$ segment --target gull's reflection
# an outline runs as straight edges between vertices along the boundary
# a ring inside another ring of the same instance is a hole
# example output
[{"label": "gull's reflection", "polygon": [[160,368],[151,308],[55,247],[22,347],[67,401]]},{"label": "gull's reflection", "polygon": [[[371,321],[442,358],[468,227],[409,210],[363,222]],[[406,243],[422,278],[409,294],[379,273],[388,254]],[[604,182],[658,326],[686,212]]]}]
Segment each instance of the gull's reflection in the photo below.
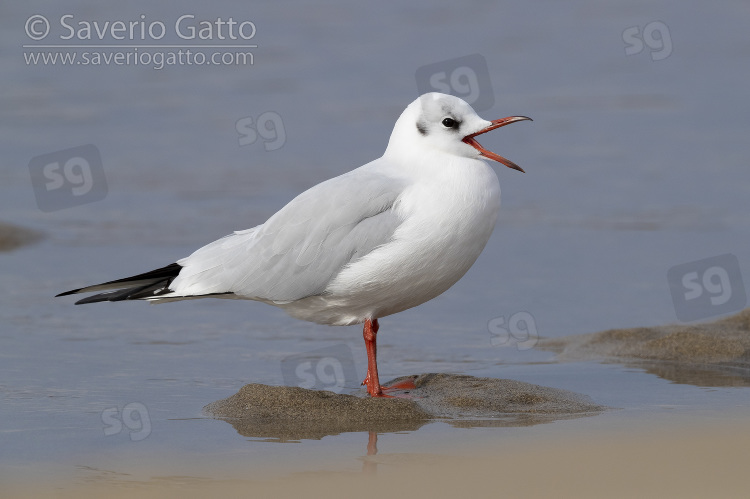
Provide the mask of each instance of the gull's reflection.
[{"label": "gull's reflection", "polygon": [[367,454],[363,459],[362,472],[368,474],[377,474],[377,463],[374,459],[369,459],[370,456],[374,456],[378,453],[377,445],[378,437],[378,433],[370,431],[368,435]]}]

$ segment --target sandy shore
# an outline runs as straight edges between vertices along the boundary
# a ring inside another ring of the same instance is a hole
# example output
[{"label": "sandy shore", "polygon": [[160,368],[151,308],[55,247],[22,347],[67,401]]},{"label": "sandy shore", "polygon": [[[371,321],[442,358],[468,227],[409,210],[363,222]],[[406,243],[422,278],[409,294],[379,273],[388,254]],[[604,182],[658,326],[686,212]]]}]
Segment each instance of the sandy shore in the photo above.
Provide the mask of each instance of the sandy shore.
[{"label": "sandy shore", "polygon": [[326,498],[377,497],[573,497],[580,498],[657,497],[661,498],[724,497],[745,497],[747,493],[746,469],[750,454],[750,417],[745,415],[719,424],[703,421],[683,422],[677,425],[661,423],[647,427],[635,422],[618,423],[616,429],[598,427],[585,433],[557,431],[544,435],[537,434],[511,440],[505,445],[489,451],[484,444],[455,454],[447,448],[445,454],[380,454],[362,457],[362,471],[342,471],[326,467],[324,455],[315,466],[316,472],[293,473],[261,480],[249,480],[238,477],[220,480],[205,477],[199,472],[192,475],[160,475],[157,465],[150,479],[139,480],[117,474],[89,483],[80,480],[73,484],[39,482],[12,487],[6,482],[0,486],[2,497],[139,497],[143,498],[172,497],[289,497]]}]

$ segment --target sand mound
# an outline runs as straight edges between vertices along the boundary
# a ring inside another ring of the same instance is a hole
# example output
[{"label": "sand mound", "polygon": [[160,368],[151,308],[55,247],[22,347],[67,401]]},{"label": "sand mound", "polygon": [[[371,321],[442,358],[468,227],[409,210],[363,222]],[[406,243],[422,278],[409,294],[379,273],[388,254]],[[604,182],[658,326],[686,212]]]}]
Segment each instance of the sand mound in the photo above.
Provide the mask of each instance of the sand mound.
[{"label": "sand mound", "polygon": [[255,384],[244,385],[236,395],[204,406],[204,412],[213,417],[226,419],[244,436],[281,440],[318,439],[324,436],[347,432],[373,431],[378,432],[413,431],[432,419],[449,419],[457,426],[523,426],[594,414],[606,409],[593,403],[586,397],[572,392],[515,381],[448,374],[426,374],[397,378],[384,386],[412,379],[415,389],[392,391],[394,398],[370,398],[363,391],[356,395],[349,395],[292,387]]},{"label": "sand mound", "polygon": [[443,374],[425,374],[394,379],[391,383],[398,383],[411,377],[417,389],[412,391],[415,403],[435,418],[490,418],[513,414],[557,415],[576,414],[601,411],[604,407],[593,404],[588,397],[564,390],[546,387],[513,380],[489,378],[481,378],[465,375]]},{"label": "sand mound", "polygon": [[738,314],[715,322],[695,325],[674,325],[645,328],[618,329],[539,341],[538,347],[558,353],[558,360],[605,360],[623,362],[637,366],[672,381],[703,386],[750,386],[750,308]]}]

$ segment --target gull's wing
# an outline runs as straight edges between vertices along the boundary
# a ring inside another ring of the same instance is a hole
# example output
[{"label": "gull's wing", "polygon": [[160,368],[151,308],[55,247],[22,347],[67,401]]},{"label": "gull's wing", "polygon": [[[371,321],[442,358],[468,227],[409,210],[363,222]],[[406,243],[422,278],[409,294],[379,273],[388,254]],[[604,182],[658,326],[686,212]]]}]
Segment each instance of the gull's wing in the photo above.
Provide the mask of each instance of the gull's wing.
[{"label": "gull's wing", "polygon": [[405,182],[363,167],[315,186],[294,199],[262,225],[248,230],[236,232],[201,248],[188,257],[176,262],[184,268],[169,286],[172,293],[163,294],[156,299],[166,299],[210,294],[231,293],[246,298],[283,303],[323,293],[330,281],[347,265],[389,241],[402,221],[392,208],[405,187]]}]

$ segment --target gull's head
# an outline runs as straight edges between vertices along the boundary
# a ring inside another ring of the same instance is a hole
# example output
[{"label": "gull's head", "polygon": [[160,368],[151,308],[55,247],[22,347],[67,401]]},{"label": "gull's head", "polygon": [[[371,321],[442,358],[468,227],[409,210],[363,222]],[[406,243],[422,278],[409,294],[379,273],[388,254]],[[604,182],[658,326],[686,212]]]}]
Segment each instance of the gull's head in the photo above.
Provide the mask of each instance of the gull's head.
[{"label": "gull's head", "polygon": [[458,97],[439,93],[428,93],[421,96],[409,105],[397,121],[390,139],[388,150],[419,147],[431,149],[457,156],[475,159],[485,158],[495,160],[509,167],[524,172],[518,165],[482,147],[474,137],[514,122],[531,119],[523,116],[514,116],[491,121],[485,120],[478,116],[470,105]]}]

